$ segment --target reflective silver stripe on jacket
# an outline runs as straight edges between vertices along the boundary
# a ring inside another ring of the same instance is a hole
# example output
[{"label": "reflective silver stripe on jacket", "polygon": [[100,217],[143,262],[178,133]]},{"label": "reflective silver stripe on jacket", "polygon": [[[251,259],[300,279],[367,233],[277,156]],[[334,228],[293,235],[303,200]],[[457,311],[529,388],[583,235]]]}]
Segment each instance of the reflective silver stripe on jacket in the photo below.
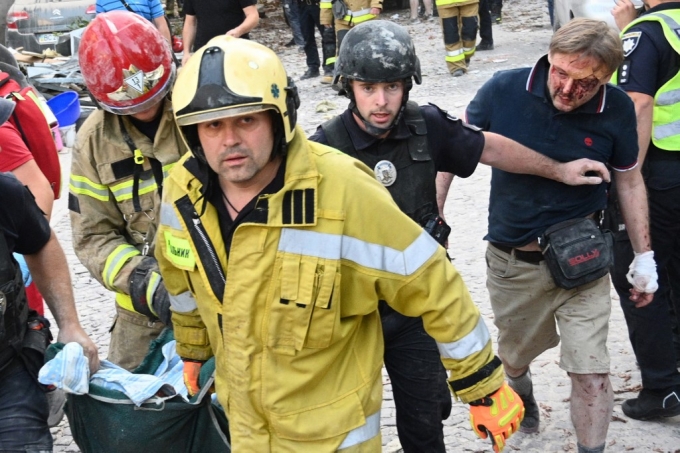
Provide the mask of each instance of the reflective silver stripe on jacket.
[{"label": "reflective silver stripe on jacket", "polygon": [[370,14],[371,10],[371,8],[366,8],[356,11],[347,11],[346,15],[354,17],[357,17],[365,15]]},{"label": "reflective silver stripe on jacket", "polygon": [[654,127],[654,138],[658,140],[666,138],[671,136],[680,135],[680,121],[675,121],[675,122],[663,125],[658,125]]},{"label": "reflective silver stripe on jacket", "polygon": [[192,311],[196,309],[197,307],[196,301],[190,291],[186,291],[186,292],[176,295],[169,294],[169,298],[172,309],[177,312],[182,313],[187,313]]},{"label": "reflective silver stripe on jacket", "polygon": [[284,228],[281,233],[278,249],[280,251],[329,259],[346,259],[368,268],[405,276],[411,275],[433,256],[438,249],[439,245],[429,234],[423,231],[416,240],[409,245],[403,252],[383,245],[366,242],[349,236],[294,229]]},{"label": "reflective silver stripe on jacket", "polygon": [[675,104],[680,102],[680,90],[674,90],[667,92],[661,93],[656,100],[656,104],[660,106],[667,106]]},{"label": "reflective silver stripe on jacket", "polygon": [[487,328],[482,318],[480,317],[476,326],[471,332],[459,340],[448,343],[437,343],[438,348],[442,357],[452,359],[461,360],[469,356],[482,350],[487,345],[490,340],[490,336]]},{"label": "reflective silver stripe on jacket", "polygon": [[115,290],[114,281],[120,270],[127,261],[133,257],[141,254],[142,253],[133,246],[129,244],[122,244],[115,248],[113,252],[110,253],[106,260],[102,276],[103,282],[108,289]]},{"label": "reflective silver stripe on jacket", "polygon": [[[133,181],[125,181],[127,182],[111,186],[109,187],[118,203],[133,198]],[[141,178],[139,179],[138,194],[143,194],[156,191],[158,187],[155,180],[151,175],[147,179]]]},{"label": "reflective silver stripe on jacket", "polygon": [[162,203],[160,210],[160,224],[178,230],[182,230],[182,225],[172,205],[168,203]]},{"label": "reflective silver stripe on jacket", "polygon": [[464,49],[462,48],[458,49],[449,51],[446,51],[446,55],[452,57],[454,57],[460,55],[464,53]]},{"label": "reflective silver stripe on jacket", "polygon": [[380,410],[366,418],[366,423],[363,425],[350,431],[345,439],[338,449],[339,450],[345,449],[369,440],[380,434]]}]

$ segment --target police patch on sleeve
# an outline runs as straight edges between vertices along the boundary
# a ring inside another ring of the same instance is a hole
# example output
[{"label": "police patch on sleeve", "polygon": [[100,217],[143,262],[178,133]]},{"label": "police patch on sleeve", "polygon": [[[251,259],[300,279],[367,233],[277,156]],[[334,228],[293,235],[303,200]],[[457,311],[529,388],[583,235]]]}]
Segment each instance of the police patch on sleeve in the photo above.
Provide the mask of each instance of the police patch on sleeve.
[{"label": "police patch on sleeve", "polygon": [[630,32],[623,35],[622,38],[624,57],[629,57],[635,49],[637,47],[641,37],[642,32]]}]

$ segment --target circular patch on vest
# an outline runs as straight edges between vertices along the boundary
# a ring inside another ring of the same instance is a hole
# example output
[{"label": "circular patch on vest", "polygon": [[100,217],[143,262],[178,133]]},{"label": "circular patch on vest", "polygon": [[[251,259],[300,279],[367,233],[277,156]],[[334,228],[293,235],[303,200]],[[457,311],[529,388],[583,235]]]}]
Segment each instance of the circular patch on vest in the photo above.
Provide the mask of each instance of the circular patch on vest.
[{"label": "circular patch on vest", "polygon": [[396,180],[397,176],[397,172],[396,168],[393,163],[387,160],[383,160],[378,162],[374,168],[374,173],[378,181],[386,187],[391,186]]}]

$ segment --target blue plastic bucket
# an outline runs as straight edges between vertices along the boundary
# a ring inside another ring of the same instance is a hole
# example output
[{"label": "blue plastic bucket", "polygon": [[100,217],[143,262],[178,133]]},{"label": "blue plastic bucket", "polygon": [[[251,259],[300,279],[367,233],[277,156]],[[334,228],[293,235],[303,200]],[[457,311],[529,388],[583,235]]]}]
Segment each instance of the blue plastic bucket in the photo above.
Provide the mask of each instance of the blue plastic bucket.
[{"label": "blue plastic bucket", "polygon": [[48,105],[57,119],[60,126],[65,127],[76,123],[80,115],[80,106],[78,93],[74,91],[66,91],[58,95],[47,101]]}]

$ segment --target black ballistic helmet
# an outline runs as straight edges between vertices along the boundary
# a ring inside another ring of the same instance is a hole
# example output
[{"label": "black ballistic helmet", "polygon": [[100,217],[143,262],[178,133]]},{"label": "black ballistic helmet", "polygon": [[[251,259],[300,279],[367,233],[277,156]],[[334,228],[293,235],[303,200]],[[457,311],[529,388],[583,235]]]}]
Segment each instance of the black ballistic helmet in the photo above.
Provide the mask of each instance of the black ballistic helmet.
[{"label": "black ballistic helmet", "polygon": [[[353,27],[344,37],[335,64],[334,87],[339,88],[339,94],[347,96],[350,100],[349,108],[364,124],[367,132],[378,137],[386,133],[398,123],[404,111],[414,81],[420,85],[422,80],[420,65],[413,42],[406,29],[390,21],[372,20]],[[357,108],[351,84],[352,80],[377,83],[403,81],[404,85],[401,108],[394,121],[386,128],[377,127],[365,120]]]},{"label": "black ballistic helmet", "polygon": [[420,64],[413,43],[406,29],[392,22],[383,20],[371,20],[354,27],[347,33],[342,42],[335,65],[334,85],[340,78],[372,82],[389,82],[413,78],[416,84],[421,84],[421,73]]}]

